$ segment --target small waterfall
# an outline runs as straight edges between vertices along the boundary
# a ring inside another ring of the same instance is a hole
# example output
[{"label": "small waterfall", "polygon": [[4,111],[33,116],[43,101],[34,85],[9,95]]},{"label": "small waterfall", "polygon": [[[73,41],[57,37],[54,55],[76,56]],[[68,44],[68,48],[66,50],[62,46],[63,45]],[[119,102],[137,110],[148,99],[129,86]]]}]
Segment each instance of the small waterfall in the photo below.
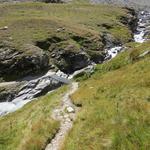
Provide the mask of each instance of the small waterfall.
[{"label": "small waterfall", "polygon": [[[150,32],[150,12],[145,11],[141,11],[140,13],[139,11],[138,17],[139,19],[137,28],[135,33],[134,34],[134,41],[138,43],[143,43],[145,41],[150,40],[148,39],[148,35]],[[105,60],[109,60],[117,56],[117,54],[125,49],[124,47],[120,45],[121,46],[115,46],[109,49],[107,49],[105,50],[107,54]]]},{"label": "small waterfall", "polygon": [[120,45],[121,46],[116,46],[109,49],[106,49],[105,51],[107,55],[106,56],[105,60],[109,60],[112,59],[117,56],[118,53],[124,50],[124,47]]},{"label": "small waterfall", "polygon": [[147,37],[150,31],[150,12],[145,11],[141,11],[138,16],[139,20],[138,22],[138,26],[134,35],[134,38],[135,42],[142,43],[147,40],[148,40],[148,37]]}]

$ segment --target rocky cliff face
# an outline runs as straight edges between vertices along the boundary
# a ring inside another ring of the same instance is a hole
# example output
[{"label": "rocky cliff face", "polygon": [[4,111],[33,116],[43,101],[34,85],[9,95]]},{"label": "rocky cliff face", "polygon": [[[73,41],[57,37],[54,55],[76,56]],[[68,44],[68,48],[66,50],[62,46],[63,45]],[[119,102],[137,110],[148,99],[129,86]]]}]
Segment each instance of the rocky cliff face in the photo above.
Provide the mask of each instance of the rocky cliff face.
[{"label": "rocky cliff face", "polygon": [[33,45],[26,45],[25,48],[25,52],[23,52],[19,51],[12,47],[7,45],[8,44],[1,44],[0,51],[0,77],[3,77],[4,80],[12,80],[19,77],[28,75],[34,73],[38,73],[42,71],[47,68],[48,68],[48,57],[45,52],[44,52],[39,48]]},{"label": "rocky cliff face", "polygon": [[[104,46],[102,42],[101,44],[101,38],[100,36],[94,39],[92,38],[94,37],[84,37],[77,35],[71,34],[69,38],[69,39],[70,40],[57,37],[52,37],[47,39],[43,41],[38,41],[37,40],[36,45],[44,51],[46,51],[49,57],[50,61],[56,67],[62,71],[66,73],[72,73],[77,70],[85,67],[91,63],[92,62],[98,63],[104,60],[105,55],[102,51],[102,50]],[[71,40],[72,42],[69,41]]]}]

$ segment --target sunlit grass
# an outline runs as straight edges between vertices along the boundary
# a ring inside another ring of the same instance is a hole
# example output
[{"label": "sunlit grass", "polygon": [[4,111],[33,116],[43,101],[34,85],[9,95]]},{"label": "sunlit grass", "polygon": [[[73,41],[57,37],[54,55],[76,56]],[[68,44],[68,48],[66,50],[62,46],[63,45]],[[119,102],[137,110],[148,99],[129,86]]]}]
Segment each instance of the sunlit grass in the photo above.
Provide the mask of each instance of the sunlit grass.
[{"label": "sunlit grass", "polygon": [[40,150],[44,148],[45,148],[46,144],[51,140],[59,128],[59,122],[56,121],[51,118],[51,114],[53,109],[57,107],[60,103],[61,97],[66,90],[67,88],[66,86],[64,87],[59,89],[51,94],[49,94],[31,102],[19,110],[13,113],[8,115],[1,118],[0,119],[0,150]]},{"label": "sunlit grass", "polygon": [[91,150],[105,150],[103,149],[112,150],[146,150],[150,148],[149,142],[150,140],[150,106],[149,102],[150,96],[150,72],[149,68],[150,64],[150,60],[148,55],[141,59],[138,59],[139,54],[143,53],[145,51],[150,47],[149,43],[144,43],[146,44],[141,44],[137,47],[123,53],[119,55],[113,60],[101,65],[97,66],[95,74],[86,80],[81,82],[79,90],[74,94],[72,95],[73,101],[77,106],[82,106],[78,114],[78,117],[71,132],[70,132],[62,149],[67,150],[84,150],[82,149]]},{"label": "sunlit grass", "polygon": [[[0,4],[0,27],[8,26],[8,30],[0,30],[0,41],[6,40],[12,43],[16,46],[19,47],[24,44],[30,43],[34,43],[35,41],[45,39],[52,36],[63,36],[70,39],[70,34],[72,33],[85,36],[91,34],[91,36],[100,36],[100,32],[106,31],[112,33],[116,37],[120,38],[122,42],[127,42],[131,38],[131,34],[129,29],[120,22],[120,16],[126,16],[128,12],[126,9],[120,8],[114,6],[104,5],[93,5],[81,3],[74,4],[55,4],[33,3],[20,3],[16,4]],[[100,26],[106,23],[112,25],[112,30],[108,30]],[[65,32],[56,32],[61,27],[65,27]]]}]

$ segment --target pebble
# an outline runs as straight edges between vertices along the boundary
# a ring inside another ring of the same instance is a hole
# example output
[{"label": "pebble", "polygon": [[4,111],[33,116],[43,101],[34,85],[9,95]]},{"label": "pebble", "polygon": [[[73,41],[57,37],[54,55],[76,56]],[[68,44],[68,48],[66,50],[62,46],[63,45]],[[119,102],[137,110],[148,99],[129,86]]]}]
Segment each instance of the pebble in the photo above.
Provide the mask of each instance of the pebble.
[{"label": "pebble", "polygon": [[3,26],[5,27],[0,28],[0,30],[7,30],[8,28],[8,26]]},{"label": "pebble", "polygon": [[73,109],[70,105],[70,107],[67,107],[67,112],[70,113],[74,113],[75,112],[74,107]]}]

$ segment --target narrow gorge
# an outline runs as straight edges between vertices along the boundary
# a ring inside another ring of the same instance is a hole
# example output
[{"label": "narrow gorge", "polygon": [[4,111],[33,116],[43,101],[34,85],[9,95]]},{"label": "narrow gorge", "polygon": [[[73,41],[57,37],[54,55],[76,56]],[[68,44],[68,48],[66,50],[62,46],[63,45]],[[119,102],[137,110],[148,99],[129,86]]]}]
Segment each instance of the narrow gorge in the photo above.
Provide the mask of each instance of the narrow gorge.
[{"label": "narrow gorge", "polygon": [[[63,84],[68,84],[73,77],[75,75],[76,75],[81,72],[87,71],[92,72],[94,68],[94,65],[90,64],[87,68],[86,66],[85,69],[82,69],[79,71],[74,72],[72,75],[68,75],[60,71],[60,70],[56,72],[51,71],[51,70],[47,72],[44,76],[36,77],[34,78],[36,79],[32,79],[32,77],[28,77],[30,78],[25,80],[29,81],[24,85],[21,88],[18,93],[15,97],[16,98],[10,101],[12,102],[1,102],[0,105],[0,115],[4,115],[17,110],[18,109],[22,107],[36,97],[40,95],[42,95],[61,86]],[[135,42],[137,42],[141,43],[148,39],[147,34],[148,36],[149,28],[150,28],[149,23],[150,17],[150,13],[146,11],[140,11],[138,15],[138,25],[136,30],[134,34],[134,38]],[[113,58],[120,52],[126,49],[125,48],[123,45],[115,45],[115,46],[105,50],[106,56],[104,59],[104,60],[108,60]],[[12,84],[8,82],[6,83],[1,83],[1,85],[7,85]]]}]

